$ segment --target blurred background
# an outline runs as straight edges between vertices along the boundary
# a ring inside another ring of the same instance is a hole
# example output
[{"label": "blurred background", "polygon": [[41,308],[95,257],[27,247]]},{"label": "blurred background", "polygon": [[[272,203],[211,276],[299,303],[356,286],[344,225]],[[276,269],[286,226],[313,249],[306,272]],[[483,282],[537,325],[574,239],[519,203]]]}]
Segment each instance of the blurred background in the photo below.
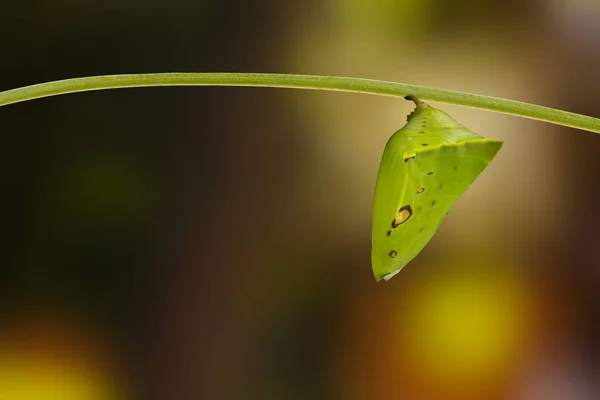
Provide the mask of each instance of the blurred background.
[{"label": "blurred background", "polygon": [[[403,125],[413,105],[406,101],[365,95],[273,89],[179,87],[108,91],[49,98],[0,108],[0,190],[2,238],[0,256],[0,398],[9,400],[66,399],[452,399],[583,400],[600,398],[600,146],[598,135],[502,115],[444,105],[438,106],[477,133],[506,141],[498,157],[460,200],[426,249],[390,282],[375,283],[370,267],[371,205],[379,160],[388,137]],[[271,72],[342,75],[404,82],[510,98],[600,117],[600,4],[592,0],[469,1],[416,0],[200,1],[97,0],[87,1],[9,0],[0,7],[0,90],[64,78],[105,74],[151,72]]]}]

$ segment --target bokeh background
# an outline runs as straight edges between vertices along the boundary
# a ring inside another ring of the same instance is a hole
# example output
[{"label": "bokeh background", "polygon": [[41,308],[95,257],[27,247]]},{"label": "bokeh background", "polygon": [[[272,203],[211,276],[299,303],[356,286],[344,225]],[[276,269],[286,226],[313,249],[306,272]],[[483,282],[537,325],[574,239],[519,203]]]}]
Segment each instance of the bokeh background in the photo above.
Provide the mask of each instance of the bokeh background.
[{"label": "bokeh background", "polygon": [[[68,95],[0,108],[0,224],[0,398],[9,400],[78,399],[452,399],[583,400],[600,398],[600,137],[594,134],[487,112],[439,105],[473,131],[506,141],[501,153],[458,203],[426,250],[390,282],[375,283],[370,268],[371,203],[379,160],[387,138],[404,124],[410,102],[366,95],[251,88],[149,88]],[[196,71],[274,72],[341,75],[398,81],[511,98],[600,117],[600,4],[592,0],[399,0],[213,1],[93,0],[89,1],[7,0],[0,9],[0,90],[57,79],[113,73]]]}]

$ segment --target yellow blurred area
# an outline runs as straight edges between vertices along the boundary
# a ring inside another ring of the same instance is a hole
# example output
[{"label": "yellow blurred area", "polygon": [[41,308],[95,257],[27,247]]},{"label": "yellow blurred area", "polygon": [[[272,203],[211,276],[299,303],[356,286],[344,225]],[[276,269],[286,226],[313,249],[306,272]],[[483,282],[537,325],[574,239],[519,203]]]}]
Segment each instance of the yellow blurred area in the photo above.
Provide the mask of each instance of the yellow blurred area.
[{"label": "yellow blurred area", "polygon": [[94,333],[79,321],[71,321],[34,313],[22,319],[18,326],[3,327],[0,343],[0,399],[23,400],[124,400],[124,392],[111,375],[107,358],[106,346],[98,335]]},{"label": "yellow blurred area", "polygon": [[80,366],[54,360],[46,360],[32,354],[15,353],[11,354],[2,353],[0,357],[0,398],[15,400],[39,400],[43,399],[62,400],[109,400],[123,398],[117,396],[113,387],[106,383],[103,378],[95,372]]},{"label": "yellow blurred area", "polygon": [[400,316],[395,332],[398,336],[398,343],[389,347],[406,357],[405,364],[413,369],[413,373],[424,380],[445,385],[453,384],[459,386],[470,384],[477,385],[499,376],[506,376],[516,369],[528,355],[527,350],[539,332],[536,326],[535,300],[534,296],[535,284],[524,280],[523,276],[507,271],[506,265],[493,265],[484,262],[456,270],[453,265],[446,265],[445,276],[435,277],[433,281],[411,289],[402,300],[408,304],[397,304]]},{"label": "yellow blurred area", "polygon": [[526,267],[498,259],[491,262],[476,256],[465,260],[457,255],[448,260],[438,260],[434,274],[405,277],[405,281],[392,287],[374,288],[356,298],[361,304],[359,311],[340,327],[339,336],[342,344],[333,347],[332,369],[343,371],[344,381],[350,384],[341,391],[348,398],[364,398],[377,399],[400,398],[457,399],[466,398],[506,398],[511,393],[508,384],[525,373],[529,359],[540,350],[536,339],[542,332],[544,294],[528,274],[521,274],[518,270]]}]

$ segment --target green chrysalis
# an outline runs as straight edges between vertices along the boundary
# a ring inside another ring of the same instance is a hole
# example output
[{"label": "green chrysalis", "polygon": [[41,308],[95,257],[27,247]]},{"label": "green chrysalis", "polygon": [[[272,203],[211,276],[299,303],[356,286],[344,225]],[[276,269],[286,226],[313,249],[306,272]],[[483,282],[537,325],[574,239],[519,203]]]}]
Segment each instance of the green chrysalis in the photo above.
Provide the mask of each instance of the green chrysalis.
[{"label": "green chrysalis", "polygon": [[461,196],[493,159],[502,146],[502,141],[483,138],[461,125],[444,112],[423,103],[412,95],[405,98],[415,102],[416,108],[408,117],[408,123],[393,135],[387,143],[382,157],[375,190],[372,238],[372,267],[376,280],[388,280],[396,274],[422,250],[431,239],[454,203]]}]

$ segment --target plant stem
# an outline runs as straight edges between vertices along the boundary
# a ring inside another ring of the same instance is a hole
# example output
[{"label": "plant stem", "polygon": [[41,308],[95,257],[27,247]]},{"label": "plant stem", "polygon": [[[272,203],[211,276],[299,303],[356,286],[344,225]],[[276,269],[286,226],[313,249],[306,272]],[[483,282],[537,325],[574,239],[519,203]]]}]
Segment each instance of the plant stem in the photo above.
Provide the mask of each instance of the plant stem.
[{"label": "plant stem", "polygon": [[536,105],[516,101],[407,84],[384,81],[342,77],[303,75],[247,73],[158,73],[148,74],[111,75],[70,79],[39,84],[11,90],[0,92],[0,106],[56,95],[87,91],[122,88],[164,86],[238,86],[288,88],[339,91],[362,93],[399,97],[411,95],[423,100],[457,105],[503,113],[580,129],[600,133],[600,119]]}]

